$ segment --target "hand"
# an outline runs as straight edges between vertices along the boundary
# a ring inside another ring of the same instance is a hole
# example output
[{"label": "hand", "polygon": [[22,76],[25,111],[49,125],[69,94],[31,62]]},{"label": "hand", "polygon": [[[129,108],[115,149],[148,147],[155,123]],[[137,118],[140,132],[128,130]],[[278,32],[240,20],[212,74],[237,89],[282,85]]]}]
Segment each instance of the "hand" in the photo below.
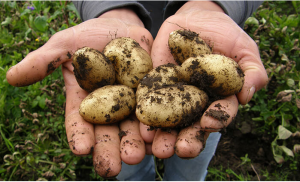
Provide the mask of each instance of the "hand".
[{"label": "hand", "polygon": [[[14,86],[26,86],[41,80],[52,72],[61,65],[66,89],[66,101],[65,124],[68,141],[72,152],[77,155],[84,155],[93,154],[93,161],[96,172],[103,177],[112,177],[117,175],[121,169],[121,160],[128,164],[137,164],[145,157],[145,145],[139,133],[139,121],[134,117],[127,119],[119,124],[105,125],[94,125],[84,121],[78,112],[81,101],[86,97],[88,93],[79,87],[74,75],[72,63],[70,55],[80,48],[86,46],[102,51],[105,45],[111,40],[117,37],[130,37],[139,42],[142,47],[150,53],[150,49],[152,45],[153,39],[150,33],[145,29],[143,24],[134,12],[128,9],[116,9],[103,14],[98,18],[87,21],[76,26],[57,33],[43,46],[37,50],[30,53],[18,64],[10,69],[7,73],[7,81]],[[121,140],[119,136],[120,130],[126,132],[126,136],[123,136]]]},{"label": "hand", "polygon": [[203,114],[201,121],[193,124],[193,125],[178,132],[174,130],[170,132],[160,130],[154,131],[147,131],[147,126],[141,124],[141,133],[147,146],[147,153],[151,153],[160,158],[166,158],[170,157],[175,153],[180,157],[185,158],[196,157],[204,148],[205,141],[209,134],[209,132],[218,131],[228,125],[236,115],[239,103],[246,104],[252,97],[255,91],[260,89],[267,84],[267,74],[261,61],[257,46],[253,40],[229,17],[228,17],[218,5],[212,2],[198,1],[191,1],[184,4],[174,15],[170,17],[163,23],[152,46],[151,55],[154,67],[168,63],[175,63],[168,47],[168,38],[170,33],[175,30],[184,28],[198,33],[209,45],[213,45],[213,52],[222,54],[235,60],[240,66],[244,72],[245,76],[245,80],[244,85],[240,93],[214,102],[208,107],[207,111],[210,109],[219,110],[216,104],[220,103],[220,110],[224,111],[228,114],[228,118],[227,122],[222,122],[215,118]]}]

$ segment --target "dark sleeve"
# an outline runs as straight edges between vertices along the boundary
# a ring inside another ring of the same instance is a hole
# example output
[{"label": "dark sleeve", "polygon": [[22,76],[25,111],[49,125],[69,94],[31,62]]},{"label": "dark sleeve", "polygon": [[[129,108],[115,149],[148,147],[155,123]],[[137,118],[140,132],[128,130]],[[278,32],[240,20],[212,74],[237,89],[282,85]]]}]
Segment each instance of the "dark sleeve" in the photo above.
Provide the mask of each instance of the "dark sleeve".
[{"label": "dark sleeve", "polygon": [[73,1],[73,3],[77,9],[80,16],[83,21],[90,20],[88,19],[96,18],[102,14],[110,10],[123,7],[129,8],[136,12],[139,17],[144,24],[145,28],[149,30],[151,28],[152,22],[149,13],[144,7],[144,6],[139,3],[136,1]]},{"label": "dark sleeve", "polygon": [[224,11],[227,15],[228,15],[241,27],[243,27],[245,22],[246,21],[248,17],[250,17],[253,13],[263,2],[264,1],[215,1]]},{"label": "dark sleeve", "polygon": [[[223,9],[226,14],[230,17],[241,27],[243,27],[245,22],[252,14],[263,2],[263,1],[226,1],[216,0],[218,1],[213,1],[217,4]],[[165,19],[172,15],[176,13],[176,12],[186,1],[170,1],[167,5],[166,10],[164,16]]]}]

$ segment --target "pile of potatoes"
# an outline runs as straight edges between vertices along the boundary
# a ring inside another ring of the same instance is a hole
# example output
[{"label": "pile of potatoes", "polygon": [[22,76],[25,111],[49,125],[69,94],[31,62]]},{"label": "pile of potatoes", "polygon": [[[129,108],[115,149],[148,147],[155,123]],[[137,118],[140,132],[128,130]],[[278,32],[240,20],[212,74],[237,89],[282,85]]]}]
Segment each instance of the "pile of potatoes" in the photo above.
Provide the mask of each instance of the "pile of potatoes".
[{"label": "pile of potatoes", "polygon": [[106,124],[120,121],[129,115],[135,110],[135,113],[140,122],[153,127],[166,128],[175,128],[188,126],[195,121],[200,119],[202,112],[210,101],[210,97],[226,97],[240,92],[244,83],[244,76],[243,72],[237,63],[232,59],[222,55],[217,54],[213,54],[211,48],[201,39],[197,33],[187,30],[177,30],[169,34],[169,46],[171,53],[178,65],[169,63],[153,69],[151,59],[145,50],[141,48],[137,42],[128,38],[118,38],[113,40],[107,45],[102,53],[87,47],[80,49],[75,53],[73,58],[74,72],[76,79],[81,87],[91,93],[82,101],[80,108],[80,115],[87,121],[97,124]]},{"label": "pile of potatoes", "polygon": [[135,110],[136,106],[135,90],[138,85],[140,80],[153,68],[152,61],[148,53],[133,39],[123,37],[114,39],[107,44],[102,52],[88,47],[81,48],[74,53],[73,58],[74,75],[80,87],[90,93],[82,102],[79,109],[79,112],[83,119],[94,124],[105,124],[114,123],[123,120]]}]

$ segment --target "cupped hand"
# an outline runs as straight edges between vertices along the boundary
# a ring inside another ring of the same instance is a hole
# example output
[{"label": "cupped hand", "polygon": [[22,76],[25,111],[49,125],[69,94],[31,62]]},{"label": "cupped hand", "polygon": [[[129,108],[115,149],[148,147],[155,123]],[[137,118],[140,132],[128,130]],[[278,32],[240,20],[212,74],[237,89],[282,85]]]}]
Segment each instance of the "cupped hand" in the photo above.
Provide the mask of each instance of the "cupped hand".
[{"label": "cupped hand", "polygon": [[67,136],[70,148],[75,155],[84,155],[93,154],[93,161],[96,172],[103,177],[112,177],[117,175],[121,169],[121,160],[128,164],[137,164],[145,157],[145,144],[140,134],[138,121],[134,116],[118,124],[104,125],[93,125],[83,120],[78,111],[81,101],[89,94],[79,86],[74,76],[71,55],[79,48],[86,46],[102,51],[106,44],[111,40],[117,37],[129,37],[135,39],[150,55],[150,49],[152,45],[153,39],[150,33],[145,29],[143,24],[133,11],[126,9],[116,9],[103,14],[98,18],[92,19],[70,28],[57,33],[51,37],[49,41],[43,46],[27,55],[23,60],[8,71],[6,76],[9,83],[14,86],[26,86],[41,80],[52,72],[61,65],[66,89],[66,100],[65,123]]},{"label": "cupped hand", "polygon": [[171,157],[175,152],[179,157],[186,158],[196,157],[203,149],[205,145],[205,141],[210,132],[219,131],[228,125],[236,115],[239,103],[246,104],[252,97],[255,91],[260,89],[267,84],[267,75],[260,58],[259,51],[255,42],[229,17],[228,17],[218,5],[212,2],[198,1],[191,2],[186,3],[172,16],[167,19],[161,27],[153,43],[151,54],[154,67],[168,63],[175,63],[168,46],[168,39],[171,32],[182,28],[193,31],[199,34],[202,39],[213,48],[213,52],[224,55],[233,59],[239,64],[245,75],[245,81],[241,92],[236,95],[230,96],[214,102],[208,107],[206,111],[212,109],[217,111],[227,117],[227,121],[221,121],[204,113],[200,121],[193,124],[193,125],[178,132],[174,130],[170,131],[156,130],[158,131],[149,131],[147,126],[141,124],[141,133],[147,146],[147,153],[151,153],[160,158],[166,158]]}]

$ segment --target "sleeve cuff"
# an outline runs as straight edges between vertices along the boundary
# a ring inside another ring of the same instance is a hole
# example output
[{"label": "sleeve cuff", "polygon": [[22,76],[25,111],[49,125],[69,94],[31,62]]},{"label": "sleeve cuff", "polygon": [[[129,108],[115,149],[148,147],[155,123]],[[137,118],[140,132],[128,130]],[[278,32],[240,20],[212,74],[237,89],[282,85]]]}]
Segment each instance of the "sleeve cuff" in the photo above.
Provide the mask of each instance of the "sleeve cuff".
[{"label": "sleeve cuff", "polygon": [[110,10],[123,7],[128,7],[135,11],[141,20],[143,22],[146,29],[150,30],[152,25],[152,21],[149,13],[140,3],[133,1],[73,1],[74,4],[77,9],[82,20],[84,21],[95,18],[99,17],[102,14]]},{"label": "sleeve cuff", "polygon": [[[215,0],[217,1],[213,1],[220,6],[228,16],[232,18],[240,27],[243,27],[245,22],[252,14],[263,2],[264,1],[229,1]],[[164,16],[164,19],[169,18],[167,17],[171,16],[176,13],[176,12],[183,4],[187,2],[188,1],[172,1],[168,3]]]},{"label": "sleeve cuff", "polygon": [[252,14],[263,2],[264,1],[222,1],[216,0],[218,1],[213,1],[217,4],[223,9],[226,14],[230,17],[241,27],[243,27],[245,22]]}]

